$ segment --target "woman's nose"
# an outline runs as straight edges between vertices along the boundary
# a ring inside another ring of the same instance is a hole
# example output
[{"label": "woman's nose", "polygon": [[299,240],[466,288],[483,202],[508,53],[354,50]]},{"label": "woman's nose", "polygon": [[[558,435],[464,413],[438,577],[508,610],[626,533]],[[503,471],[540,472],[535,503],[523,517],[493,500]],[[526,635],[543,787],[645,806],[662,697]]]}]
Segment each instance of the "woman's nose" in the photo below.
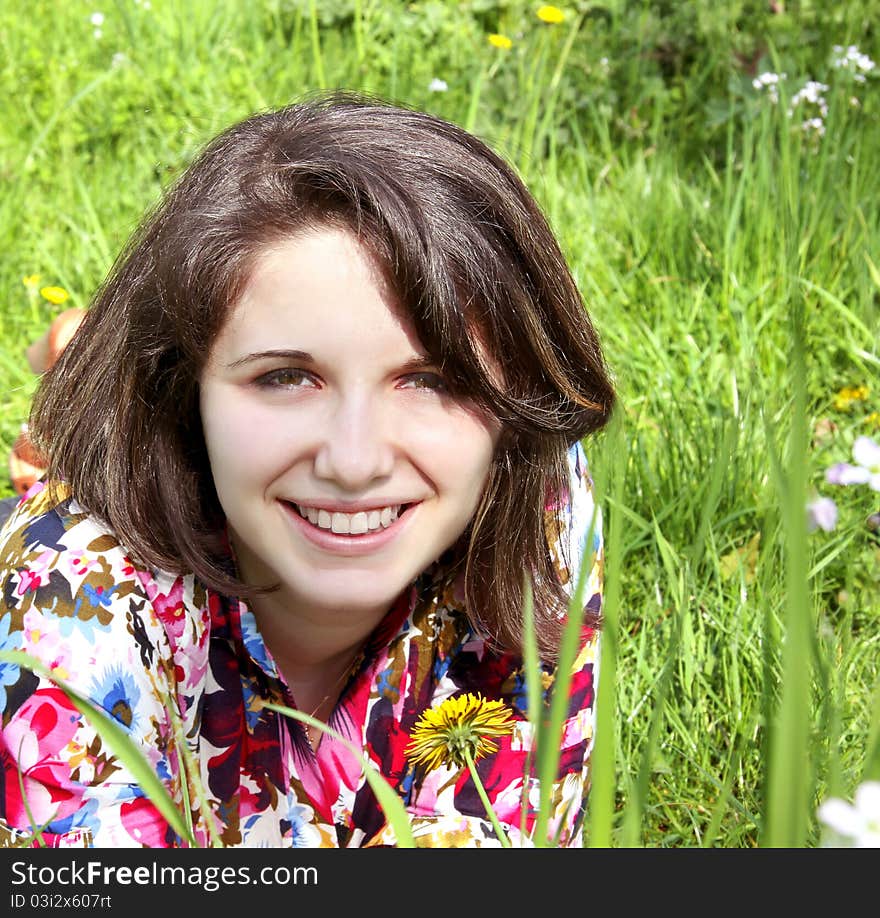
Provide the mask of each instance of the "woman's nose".
[{"label": "woman's nose", "polygon": [[315,473],[317,477],[331,481],[350,491],[361,490],[376,480],[390,475],[394,466],[394,447],[387,413],[365,394],[340,399],[331,415],[326,420],[326,429],[316,432],[320,444],[315,459]]}]

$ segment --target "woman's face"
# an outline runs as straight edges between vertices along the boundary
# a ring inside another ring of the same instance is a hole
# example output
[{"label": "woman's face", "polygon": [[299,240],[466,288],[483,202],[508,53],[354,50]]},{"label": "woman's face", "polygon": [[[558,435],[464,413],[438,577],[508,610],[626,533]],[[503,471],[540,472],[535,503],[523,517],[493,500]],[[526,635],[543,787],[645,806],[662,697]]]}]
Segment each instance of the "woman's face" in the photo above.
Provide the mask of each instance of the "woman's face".
[{"label": "woman's face", "polygon": [[201,416],[214,481],[243,577],[252,584],[282,583],[282,599],[293,614],[302,609],[322,615],[351,611],[383,614],[403,589],[459,537],[472,517],[483,491],[499,431],[498,424],[445,393],[442,380],[370,257],[350,233],[325,226],[280,241],[262,251],[243,294],[214,344],[201,379]]}]

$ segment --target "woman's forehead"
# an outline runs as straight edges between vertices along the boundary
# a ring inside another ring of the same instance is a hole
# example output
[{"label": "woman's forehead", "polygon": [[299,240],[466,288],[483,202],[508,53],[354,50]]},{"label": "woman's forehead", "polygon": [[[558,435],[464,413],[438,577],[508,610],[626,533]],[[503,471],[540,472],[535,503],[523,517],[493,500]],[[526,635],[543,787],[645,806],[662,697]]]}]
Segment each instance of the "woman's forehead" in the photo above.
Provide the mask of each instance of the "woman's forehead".
[{"label": "woman's forehead", "polygon": [[215,344],[218,350],[227,351],[258,347],[264,349],[282,339],[295,342],[305,348],[352,342],[362,346],[395,343],[412,351],[425,351],[418,338],[412,318],[369,249],[347,230],[334,227],[322,227],[276,240],[261,249],[253,260],[241,294],[233,305]]}]

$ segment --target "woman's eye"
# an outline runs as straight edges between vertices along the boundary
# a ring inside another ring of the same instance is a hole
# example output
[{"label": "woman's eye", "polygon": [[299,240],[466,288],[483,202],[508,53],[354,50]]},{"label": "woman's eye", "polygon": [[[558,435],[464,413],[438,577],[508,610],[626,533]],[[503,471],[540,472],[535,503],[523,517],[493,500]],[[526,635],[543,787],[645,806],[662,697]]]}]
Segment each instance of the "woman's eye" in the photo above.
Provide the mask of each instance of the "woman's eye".
[{"label": "woman's eye", "polygon": [[426,372],[421,372],[408,375],[406,378],[404,385],[409,388],[423,389],[427,390],[446,391],[446,385],[442,377],[436,373]]},{"label": "woman's eye", "polygon": [[279,368],[259,376],[255,381],[258,386],[265,388],[277,387],[284,388],[292,388],[312,385],[313,381],[309,374],[304,371],[293,368]]}]

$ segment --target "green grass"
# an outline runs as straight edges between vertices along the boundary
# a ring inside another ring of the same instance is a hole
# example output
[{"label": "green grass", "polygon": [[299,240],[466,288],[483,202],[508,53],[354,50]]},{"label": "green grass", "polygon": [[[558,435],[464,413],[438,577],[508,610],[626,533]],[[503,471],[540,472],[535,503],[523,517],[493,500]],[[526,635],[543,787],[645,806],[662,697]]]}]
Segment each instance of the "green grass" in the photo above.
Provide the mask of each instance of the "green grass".
[{"label": "green grass", "polygon": [[[865,488],[833,489],[822,479],[825,466],[848,458],[856,435],[880,436],[880,307],[880,209],[878,78],[857,84],[829,65],[833,44],[854,44],[876,61],[880,50],[863,39],[878,3],[790,4],[784,16],[708,4],[571,3],[561,26],[546,26],[524,2],[396,3],[368,0],[154,3],[108,2],[100,40],[89,20],[95,3],[43,1],[0,8],[0,245],[0,447],[7,453],[35,389],[22,352],[58,310],[21,285],[29,273],[70,290],[72,305],[86,305],[136,221],[211,135],[254,109],[283,104],[318,86],[362,89],[438,113],[472,129],[516,163],[555,226],[604,342],[622,397],[616,425],[587,446],[605,512],[609,586],[594,794],[587,835],[592,845],[738,847],[818,844],[815,805],[830,793],[850,798],[857,783],[880,772],[880,543],[863,521],[880,507],[880,495]],[[752,87],[748,60],[761,53],[753,68],[788,73],[789,98],[808,77],[828,83],[825,135],[814,140]],[[833,533],[805,531],[803,504],[815,491],[839,499],[840,523]],[[867,399],[836,408],[835,392],[866,384]],[[513,38],[509,52],[488,45],[489,31]],[[447,81],[447,93],[428,92],[434,77]]]}]

